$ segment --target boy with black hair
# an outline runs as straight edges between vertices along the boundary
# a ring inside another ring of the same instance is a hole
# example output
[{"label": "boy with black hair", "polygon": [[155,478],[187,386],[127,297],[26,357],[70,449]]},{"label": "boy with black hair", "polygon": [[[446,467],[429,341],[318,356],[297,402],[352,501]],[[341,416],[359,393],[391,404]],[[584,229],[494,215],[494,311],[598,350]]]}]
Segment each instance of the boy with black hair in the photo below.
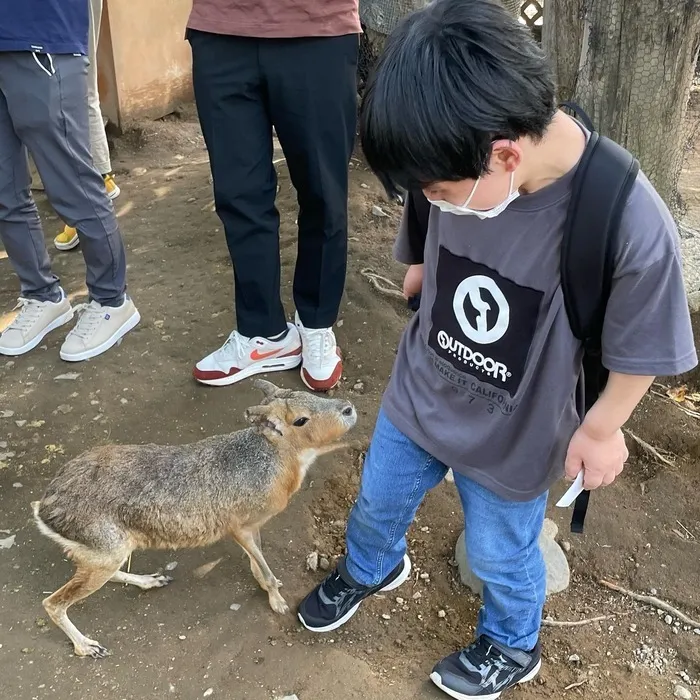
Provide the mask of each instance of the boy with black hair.
[{"label": "boy with black hair", "polygon": [[563,300],[560,272],[562,234],[574,175],[589,135],[577,122],[555,108],[555,90],[548,62],[533,38],[494,0],[437,0],[406,19],[391,37],[364,96],[360,137],[371,168],[409,189],[420,188],[431,203],[426,246],[410,245],[405,214],[395,249],[397,259],[409,265],[404,287],[406,297],[421,291],[421,307],[404,334],[365,462],[359,498],[348,518],[346,558],[300,605],[299,617],[308,630],[333,631],[350,619],[367,596],[398,587],[410,574],[405,535],[426,492],[440,483],[451,466],[464,510],[468,561],[485,586],[475,642],[437,664],[430,678],[453,698],[497,698],[505,690],[535,677],[541,665],[539,635],[547,577],[538,544],[549,489],[565,472],[570,479],[583,470],[586,490],[613,483],[628,456],[621,429],[656,377],[687,372],[697,364],[683,282],[677,234],[671,215],[645,176],[637,176],[620,223],[613,284],[604,323],[602,361],[610,373],[606,388],[582,421],[581,344],[572,333]]}]

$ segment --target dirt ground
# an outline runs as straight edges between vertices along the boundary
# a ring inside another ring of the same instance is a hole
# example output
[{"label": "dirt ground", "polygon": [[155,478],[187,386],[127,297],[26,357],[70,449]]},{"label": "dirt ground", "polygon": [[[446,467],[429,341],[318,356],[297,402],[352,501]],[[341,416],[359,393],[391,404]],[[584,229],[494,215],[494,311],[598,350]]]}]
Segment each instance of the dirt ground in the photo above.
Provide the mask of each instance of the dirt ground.
[{"label": "dirt ground", "polygon": [[[169,588],[148,592],[110,583],[72,613],[77,626],[110,649],[113,655],[101,661],[74,658],[66,639],[46,618],[40,600],[67,580],[72,569],[55,545],[37,533],[28,508],[60,464],[89,447],[109,443],[182,443],[243,427],[243,410],[258,399],[249,383],[227,388],[198,387],[190,376],[193,362],[219,345],[232,328],[232,272],[219,220],[212,211],[209,171],[201,134],[189,108],[179,116],[136,126],[114,142],[114,164],[123,195],[115,202],[128,250],[130,291],[144,319],[119,347],[88,363],[68,366],[57,357],[63,332],[52,333],[42,347],[22,358],[0,360],[0,539],[15,535],[14,545],[0,552],[0,696],[20,700],[99,698],[106,700],[223,698],[233,700],[271,700],[296,693],[300,700],[393,698],[399,700],[442,697],[426,679],[435,661],[471,640],[478,601],[459,584],[453,548],[463,525],[454,487],[445,482],[429,495],[409,536],[416,577],[393,595],[371,599],[345,629],[326,637],[304,632],[293,615],[276,617],[253,579],[244,554],[230,542],[203,551],[136,553],[130,570],[149,574],[177,562]],[[550,508],[572,568],[571,589],[548,600],[546,615],[561,622],[615,614],[611,619],[574,628],[544,627],[545,664],[539,680],[512,693],[513,698],[671,698],[679,681],[700,698],[700,637],[694,630],[598,585],[603,577],[642,594],[651,592],[698,620],[700,616],[700,423],[657,389],[644,401],[629,428],[668,457],[672,467],[631,444],[632,460],[619,483],[594,495],[584,536],[569,535],[567,513]],[[369,267],[400,284],[402,269],[390,256],[400,209],[385,201],[378,185],[359,160],[352,161],[349,273],[337,334],[347,362],[339,394],[354,401],[360,413],[358,433],[370,434],[401,332],[411,313],[401,302],[377,292],[360,272]],[[288,601],[294,606],[324,573],[307,571],[306,558],[313,550],[328,558],[342,553],[344,524],[358,488],[360,463],[349,453],[321,459],[288,510],[264,528],[263,547]],[[284,299],[290,314],[295,242],[295,198],[283,161],[279,166]],[[78,250],[61,254],[49,246],[55,268],[72,300],[85,296],[83,260]],[[0,328],[8,322],[18,287],[8,261],[0,248]],[[700,217],[700,156],[692,150],[683,179],[691,219]],[[61,225],[38,191],[48,244]],[[698,375],[666,382],[700,390]],[[288,387],[302,387],[297,373],[273,378]],[[198,566],[221,559],[203,578],[196,575]]]}]

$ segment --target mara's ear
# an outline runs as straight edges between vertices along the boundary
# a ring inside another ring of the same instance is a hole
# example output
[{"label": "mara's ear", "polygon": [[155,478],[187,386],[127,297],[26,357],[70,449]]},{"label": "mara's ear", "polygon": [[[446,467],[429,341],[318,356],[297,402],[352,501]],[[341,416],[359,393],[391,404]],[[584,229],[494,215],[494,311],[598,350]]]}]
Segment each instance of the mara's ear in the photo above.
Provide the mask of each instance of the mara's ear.
[{"label": "mara's ear", "polygon": [[260,405],[247,408],[243,414],[249,423],[263,427],[282,435],[285,424],[278,416],[270,405]]},{"label": "mara's ear", "polygon": [[253,380],[253,385],[263,393],[265,398],[269,400],[276,398],[286,398],[292,393],[289,390],[281,389],[271,382],[259,378]]}]

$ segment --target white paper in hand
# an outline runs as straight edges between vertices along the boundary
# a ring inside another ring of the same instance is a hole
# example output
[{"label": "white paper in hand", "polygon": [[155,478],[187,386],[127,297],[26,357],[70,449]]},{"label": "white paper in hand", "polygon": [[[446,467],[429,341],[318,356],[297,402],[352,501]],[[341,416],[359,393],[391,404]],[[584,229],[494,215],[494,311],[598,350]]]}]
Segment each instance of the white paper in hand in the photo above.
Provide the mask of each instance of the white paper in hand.
[{"label": "white paper in hand", "polygon": [[556,504],[557,507],[566,508],[572,505],[576,499],[582,492],[584,490],[583,486],[584,472],[582,469],[571,486]]}]

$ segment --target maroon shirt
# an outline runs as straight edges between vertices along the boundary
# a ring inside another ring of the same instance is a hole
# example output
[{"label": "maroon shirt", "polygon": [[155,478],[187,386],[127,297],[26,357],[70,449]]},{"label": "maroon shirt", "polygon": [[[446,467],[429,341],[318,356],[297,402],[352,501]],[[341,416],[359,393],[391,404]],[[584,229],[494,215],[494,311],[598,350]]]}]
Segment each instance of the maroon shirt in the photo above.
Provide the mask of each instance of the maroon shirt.
[{"label": "maroon shirt", "polygon": [[193,7],[188,24],[189,28],[211,33],[260,38],[286,38],[336,36],[361,33],[357,0],[193,0]]}]

